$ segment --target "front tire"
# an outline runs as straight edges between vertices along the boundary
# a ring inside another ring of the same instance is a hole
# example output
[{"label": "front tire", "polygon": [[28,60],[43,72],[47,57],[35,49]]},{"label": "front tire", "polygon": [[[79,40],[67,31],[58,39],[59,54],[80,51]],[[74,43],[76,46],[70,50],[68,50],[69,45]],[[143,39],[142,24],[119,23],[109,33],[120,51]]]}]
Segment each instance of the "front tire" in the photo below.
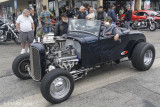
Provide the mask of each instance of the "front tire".
[{"label": "front tire", "polygon": [[153,21],[149,27],[150,32],[151,31],[155,31],[157,27],[156,28],[156,23],[153,23]]},{"label": "front tire", "polygon": [[12,65],[12,69],[14,74],[19,78],[23,80],[30,79],[31,78],[29,74],[29,69],[28,69],[30,65],[29,56],[30,58],[29,54],[22,54],[18,56],[17,56],[13,62]]},{"label": "front tire", "polygon": [[137,29],[136,24],[136,23],[135,21],[132,25],[132,29],[135,30]]},{"label": "front tire", "polygon": [[141,71],[145,71],[149,69],[150,69],[150,68],[152,65],[154,61],[155,57],[155,49],[153,45],[143,42],[142,42],[138,44],[137,44],[133,51],[131,58],[132,63],[133,67],[134,67],[138,70]]},{"label": "front tire", "polygon": [[43,97],[48,101],[54,104],[60,103],[68,99],[72,93],[74,89],[74,80],[71,74],[68,72],[62,69],[56,69],[51,71],[45,75],[41,82],[41,92]]},{"label": "front tire", "polygon": [[[12,39],[14,40],[13,41],[17,44],[19,44],[17,45],[21,44],[19,41],[19,37],[18,38],[16,37]],[[19,36],[18,34],[16,35]]]}]

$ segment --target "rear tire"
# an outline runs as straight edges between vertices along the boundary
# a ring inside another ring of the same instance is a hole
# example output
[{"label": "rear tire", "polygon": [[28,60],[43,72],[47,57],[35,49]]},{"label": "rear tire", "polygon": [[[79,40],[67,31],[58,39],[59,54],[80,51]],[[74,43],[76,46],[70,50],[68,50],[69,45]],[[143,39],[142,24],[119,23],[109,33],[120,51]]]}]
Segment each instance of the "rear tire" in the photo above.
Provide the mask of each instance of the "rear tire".
[{"label": "rear tire", "polygon": [[48,101],[54,104],[60,103],[68,99],[72,93],[74,89],[74,80],[71,74],[68,72],[62,69],[56,69],[51,71],[45,75],[41,82],[41,92],[43,97]]},{"label": "rear tire", "polygon": [[133,67],[134,67],[138,70],[141,71],[145,71],[149,69],[150,69],[150,68],[152,65],[154,61],[155,57],[155,49],[153,45],[143,42],[142,42],[138,44],[137,44],[133,51],[131,58],[132,63]]},{"label": "rear tire", "polygon": [[12,69],[14,74],[19,78],[23,80],[30,79],[31,78],[29,74],[29,72],[27,68],[29,67],[27,66],[30,66],[29,56],[30,58],[29,54],[22,54],[18,56],[17,56],[13,62],[12,65]]}]

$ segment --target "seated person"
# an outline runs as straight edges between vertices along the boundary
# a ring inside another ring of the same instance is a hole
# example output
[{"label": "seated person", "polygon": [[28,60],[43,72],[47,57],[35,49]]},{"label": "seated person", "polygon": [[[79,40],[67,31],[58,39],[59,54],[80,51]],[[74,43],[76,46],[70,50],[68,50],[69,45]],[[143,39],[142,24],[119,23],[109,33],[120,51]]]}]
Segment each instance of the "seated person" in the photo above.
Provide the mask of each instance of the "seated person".
[{"label": "seated person", "polygon": [[102,33],[102,36],[109,36],[114,35],[114,40],[117,41],[119,40],[119,34],[118,33],[119,31],[115,24],[112,24],[112,18],[111,18],[107,16],[104,20],[104,25],[105,27]]}]

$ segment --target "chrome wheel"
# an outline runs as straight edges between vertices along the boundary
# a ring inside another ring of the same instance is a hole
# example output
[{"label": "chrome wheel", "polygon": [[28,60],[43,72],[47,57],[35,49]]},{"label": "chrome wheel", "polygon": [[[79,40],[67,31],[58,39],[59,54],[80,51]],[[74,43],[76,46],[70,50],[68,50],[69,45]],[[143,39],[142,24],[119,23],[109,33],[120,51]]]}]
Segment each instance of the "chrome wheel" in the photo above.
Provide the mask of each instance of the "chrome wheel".
[{"label": "chrome wheel", "polygon": [[59,76],[61,77],[56,77],[58,78],[54,79],[50,86],[50,93],[52,97],[56,99],[60,99],[66,96],[69,92],[71,85],[70,81],[67,77],[63,76]]},{"label": "chrome wheel", "polygon": [[154,23],[153,22],[150,26],[150,30],[154,30],[156,28],[156,24]]},{"label": "chrome wheel", "polygon": [[18,67],[19,71],[20,74],[24,76],[29,76],[29,71],[30,67],[29,69],[30,61],[27,59],[24,60],[20,62]]},{"label": "chrome wheel", "polygon": [[147,50],[144,55],[144,64],[146,65],[150,65],[151,61],[152,63],[153,57],[153,52],[151,50]]}]

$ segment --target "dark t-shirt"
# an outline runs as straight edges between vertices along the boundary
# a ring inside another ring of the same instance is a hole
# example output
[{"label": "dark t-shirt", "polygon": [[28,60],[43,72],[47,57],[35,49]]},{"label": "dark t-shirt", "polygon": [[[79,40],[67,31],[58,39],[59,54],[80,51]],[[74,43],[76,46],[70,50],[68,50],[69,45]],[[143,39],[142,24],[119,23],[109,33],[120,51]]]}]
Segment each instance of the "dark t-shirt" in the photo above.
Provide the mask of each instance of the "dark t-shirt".
[{"label": "dark t-shirt", "polygon": [[125,21],[131,21],[132,17],[132,10],[128,10],[126,14],[125,15]]},{"label": "dark t-shirt", "polygon": [[86,12],[84,13],[80,12],[79,10],[76,15],[77,17],[78,15],[78,19],[85,19],[86,17]]}]

